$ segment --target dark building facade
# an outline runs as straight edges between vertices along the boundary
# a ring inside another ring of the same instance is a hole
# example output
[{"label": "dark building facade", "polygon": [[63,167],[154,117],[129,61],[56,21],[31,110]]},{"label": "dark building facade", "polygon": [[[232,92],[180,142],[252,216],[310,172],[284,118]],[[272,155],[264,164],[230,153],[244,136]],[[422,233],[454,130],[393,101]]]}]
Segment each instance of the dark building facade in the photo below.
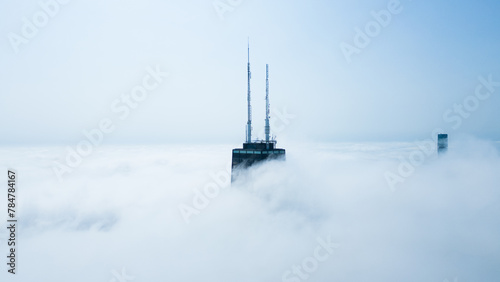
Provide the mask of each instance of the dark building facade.
[{"label": "dark building facade", "polygon": [[232,168],[233,170],[238,167],[245,168],[257,162],[266,160],[275,159],[285,160],[286,156],[285,149],[275,148],[276,142],[267,142],[244,143],[243,148],[239,148],[233,149],[232,154]]}]

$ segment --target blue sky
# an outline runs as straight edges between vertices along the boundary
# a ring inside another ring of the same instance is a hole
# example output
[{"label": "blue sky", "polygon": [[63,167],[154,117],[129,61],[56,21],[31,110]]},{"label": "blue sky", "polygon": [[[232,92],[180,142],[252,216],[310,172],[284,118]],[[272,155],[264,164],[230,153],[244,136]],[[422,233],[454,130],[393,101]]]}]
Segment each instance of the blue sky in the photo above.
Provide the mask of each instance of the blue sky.
[{"label": "blue sky", "polygon": [[[105,139],[109,143],[234,143],[244,141],[246,114],[246,43],[250,36],[251,49],[254,131],[260,131],[264,124],[265,64],[270,64],[271,88],[271,105],[278,111],[285,110],[294,115],[293,120],[277,133],[278,140],[329,141],[392,141],[426,139],[438,127],[451,134],[465,134],[487,139],[500,140],[500,129],[497,124],[500,89],[474,107],[455,129],[456,122],[445,121],[443,115],[456,104],[461,105],[476,90],[479,75],[500,82],[499,60],[500,40],[498,13],[500,4],[495,1],[468,2],[446,1],[340,1],[130,1],[73,1],[59,5],[59,11],[25,43],[19,45],[17,54],[10,40],[12,33],[22,36],[23,16],[31,21],[42,9],[38,1],[4,2],[0,13],[2,19],[0,49],[1,66],[0,71],[0,127],[5,134],[0,139],[1,144],[70,144],[82,139],[82,131],[97,127],[102,118],[112,118],[117,129]],[[124,120],[119,120],[110,108],[113,101],[140,84],[150,66],[157,66],[171,75],[156,89]],[[340,47],[341,42],[353,45],[357,28],[364,29],[374,19],[371,11],[387,10],[388,5],[397,5],[401,9],[377,35],[348,62]],[[221,18],[213,4],[235,4]]]}]

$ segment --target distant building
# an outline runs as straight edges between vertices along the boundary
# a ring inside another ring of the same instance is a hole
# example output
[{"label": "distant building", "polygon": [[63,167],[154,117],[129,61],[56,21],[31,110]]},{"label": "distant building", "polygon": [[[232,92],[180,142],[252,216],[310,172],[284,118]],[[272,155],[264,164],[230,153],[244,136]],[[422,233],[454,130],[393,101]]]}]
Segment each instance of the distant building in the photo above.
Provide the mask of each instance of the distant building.
[{"label": "distant building", "polygon": [[444,154],[448,149],[448,134],[438,134],[437,145],[438,154]]}]

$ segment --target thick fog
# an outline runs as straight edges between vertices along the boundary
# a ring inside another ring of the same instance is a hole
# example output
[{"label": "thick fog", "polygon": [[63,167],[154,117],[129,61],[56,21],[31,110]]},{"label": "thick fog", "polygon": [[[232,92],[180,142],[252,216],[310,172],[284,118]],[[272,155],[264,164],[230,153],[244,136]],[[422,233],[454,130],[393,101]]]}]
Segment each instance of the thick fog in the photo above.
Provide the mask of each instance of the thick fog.
[{"label": "thick fog", "polygon": [[[392,187],[385,177],[389,171],[399,176],[398,168],[415,152],[421,151],[417,143],[290,144],[286,162],[268,162],[241,173],[231,185],[228,170],[231,146],[122,146],[101,148],[59,182],[52,168],[64,149],[59,147],[2,149],[2,166],[16,167],[19,172],[20,239],[18,276],[13,281],[33,281],[39,279],[54,281],[151,281],[366,281],[496,281],[498,277],[500,222],[498,144],[464,137],[451,143],[448,153],[438,157],[433,149],[419,164],[412,161],[414,170]],[[2,228],[1,237],[6,238],[6,230]]]}]

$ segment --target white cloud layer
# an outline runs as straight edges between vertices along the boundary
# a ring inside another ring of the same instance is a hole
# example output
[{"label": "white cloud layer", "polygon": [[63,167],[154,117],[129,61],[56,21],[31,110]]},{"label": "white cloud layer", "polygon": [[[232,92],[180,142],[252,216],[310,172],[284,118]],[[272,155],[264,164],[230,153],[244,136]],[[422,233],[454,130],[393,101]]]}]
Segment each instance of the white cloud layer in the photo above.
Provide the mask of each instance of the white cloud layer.
[{"label": "white cloud layer", "polygon": [[[123,269],[137,281],[304,281],[294,271],[294,266],[300,266],[308,281],[453,281],[498,281],[500,257],[500,188],[500,161],[497,144],[469,139],[451,143],[449,153],[443,157],[431,157],[392,192],[384,178],[384,172],[396,169],[400,162],[398,156],[405,156],[415,148],[414,144],[405,143],[339,144],[312,144],[287,146],[287,162],[273,162],[252,168],[244,177],[245,181],[238,181],[220,191],[199,214],[191,216],[189,225],[185,223],[179,209],[179,204],[191,204],[195,189],[201,190],[212,181],[211,173],[223,172],[230,161],[231,146],[185,146],[101,147],[60,184],[52,171],[53,161],[64,158],[64,149],[56,147],[34,148],[1,148],[1,167],[17,169],[19,176],[19,273],[14,278],[7,273],[5,264],[0,272],[1,281],[112,281]],[[305,270],[319,245],[318,239],[329,240],[338,244],[334,251],[311,272]],[[6,228],[0,230],[1,255],[6,254]],[[5,193],[1,193],[1,207],[6,206]]]}]

